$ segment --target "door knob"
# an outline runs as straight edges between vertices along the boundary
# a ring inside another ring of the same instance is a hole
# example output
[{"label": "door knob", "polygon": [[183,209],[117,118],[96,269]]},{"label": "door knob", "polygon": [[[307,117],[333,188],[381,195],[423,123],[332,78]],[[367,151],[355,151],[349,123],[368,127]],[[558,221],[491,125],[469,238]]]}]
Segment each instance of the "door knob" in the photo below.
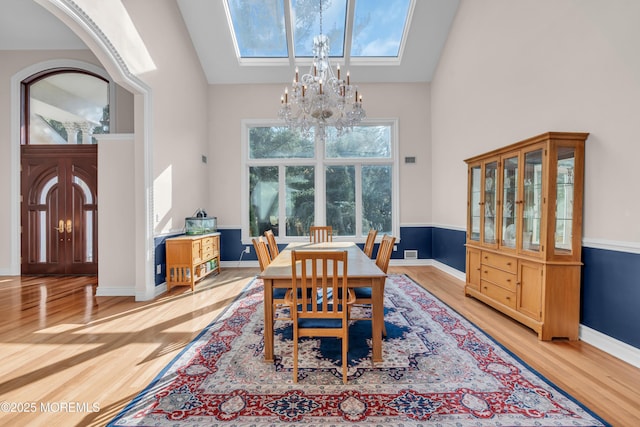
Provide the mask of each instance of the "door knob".
[{"label": "door knob", "polygon": [[64,222],[63,220],[59,220],[59,225],[58,227],[54,227],[54,229],[58,231],[60,234],[64,233],[65,229],[64,226]]},{"label": "door knob", "polygon": [[[71,233],[72,231],[72,222],[69,218],[66,222],[66,231],[67,233]],[[60,222],[62,222],[61,220]]]}]

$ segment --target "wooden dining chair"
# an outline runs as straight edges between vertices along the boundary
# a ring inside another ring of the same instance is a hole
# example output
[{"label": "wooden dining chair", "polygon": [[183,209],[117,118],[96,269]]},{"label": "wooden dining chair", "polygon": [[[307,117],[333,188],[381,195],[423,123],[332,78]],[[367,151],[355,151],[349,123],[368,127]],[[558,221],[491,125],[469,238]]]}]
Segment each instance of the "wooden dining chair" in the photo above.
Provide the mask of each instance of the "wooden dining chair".
[{"label": "wooden dining chair", "polygon": [[315,243],[331,242],[333,234],[332,226],[310,226],[310,242]]},{"label": "wooden dining chair", "polygon": [[[385,234],[382,239],[379,246],[376,258],[376,264],[386,275],[396,238]],[[355,300],[352,306],[368,306],[372,307],[372,295],[373,289],[370,287],[357,287],[351,289],[355,298]],[[386,328],[383,320],[382,326],[383,334],[386,337]],[[372,320],[369,318],[353,318],[350,320]],[[384,282],[383,280],[382,292],[384,296]]]},{"label": "wooden dining chair", "polygon": [[278,255],[279,253],[279,249],[276,242],[275,237],[275,236],[272,230],[268,230],[264,232],[264,234],[267,240],[271,260],[275,259]]},{"label": "wooden dining chair", "polygon": [[[258,238],[253,238],[252,242],[258,258],[261,272],[267,268],[271,262],[271,257],[270,257],[266,242],[260,237]],[[286,300],[287,288],[273,288],[273,321],[280,320],[290,320],[290,317],[276,317],[277,308],[281,306],[289,306],[291,309],[290,303]]]},{"label": "wooden dining chair", "polygon": [[376,235],[377,237],[377,230],[373,228],[369,230],[367,238],[364,247],[363,251],[370,259],[372,256],[373,251]]},{"label": "wooden dining chair", "polygon": [[[298,342],[301,337],[335,337],[342,340],[342,375],[343,383],[347,384],[348,370],[348,330],[349,326],[348,315],[348,305],[352,303],[354,299],[348,288],[347,272],[348,268],[348,252],[331,250],[313,251],[292,251],[291,252],[292,278],[292,290],[287,293],[287,299],[292,303],[293,337],[293,381],[298,382]],[[340,294],[348,296],[345,302],[333,297]]]}]

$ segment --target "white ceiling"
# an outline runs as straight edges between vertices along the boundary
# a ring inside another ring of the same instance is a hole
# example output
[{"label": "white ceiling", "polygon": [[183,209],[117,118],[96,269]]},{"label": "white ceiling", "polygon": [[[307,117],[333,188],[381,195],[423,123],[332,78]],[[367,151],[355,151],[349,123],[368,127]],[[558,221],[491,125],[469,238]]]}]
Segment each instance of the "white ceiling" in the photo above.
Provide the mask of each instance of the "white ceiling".
[{"label": "white ceiling", "polygon": [[[289,82],[293,66],[241,66],[237,60],[222,0],[176,0],[192,39],[195,48],[209,83],[215,84],[268,83],[282,83]],[[408,39],[399,65],[350,65],[351,75],[359,82],[427,82],[431,81],[460,0],[416,0]],[[31,0],[0,0],[0,50],[47,49],[82,49],[87,47],[69,29],[42,7]]]}]

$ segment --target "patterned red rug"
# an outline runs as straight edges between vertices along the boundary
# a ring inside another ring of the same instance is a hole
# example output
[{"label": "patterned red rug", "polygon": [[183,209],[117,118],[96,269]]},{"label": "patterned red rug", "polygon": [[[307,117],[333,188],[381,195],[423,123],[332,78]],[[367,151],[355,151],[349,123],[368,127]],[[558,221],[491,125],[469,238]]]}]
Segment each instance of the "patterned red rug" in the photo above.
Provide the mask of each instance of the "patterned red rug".
[{"label": "patterned red rug", "polygon": [[383,341],[383,362],[372,365],[369,351],[371,328],[369,321],[354,322],[350,329],[349,382],[344,386],[341,381],[339,340],[329,339],[309,339],[301,343],[298,384],[292,382],[292,328],[286,320],[276,322],[275,363],[265,363],[263,357],[263,283],[255,278],[222,315],[211,324],[137,397],[111,422],[109,426],[267,426],[296,425],[331,426],[423,426],[427,424],[446,426],[601,426],[607,424],[506,350],[473,325],[406,276],[390,275],[385,290],[385,318],[387,335]]}]

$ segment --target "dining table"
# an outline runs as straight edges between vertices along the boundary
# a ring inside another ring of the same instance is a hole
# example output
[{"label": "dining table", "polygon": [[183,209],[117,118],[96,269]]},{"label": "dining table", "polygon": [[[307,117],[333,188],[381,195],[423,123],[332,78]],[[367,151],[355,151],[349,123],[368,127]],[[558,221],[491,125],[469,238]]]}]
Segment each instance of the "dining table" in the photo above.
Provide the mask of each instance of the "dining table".
[{"label": "dining table", "polygon": [[264,282],[264,357],[266,362],[274,362],[274,323],[273,288],[293,288],[291,261],[291,250],[346,250],[348,254],[347,279],[349,288],[362,287],[372,287],[372,362],[382,362],[382,336],[384,320],[384,286],[386,275],[376,264],[374,259],[369,258],[354,242],[335,241],[322,243],[294,242],[287,245],[258,276]]}]

